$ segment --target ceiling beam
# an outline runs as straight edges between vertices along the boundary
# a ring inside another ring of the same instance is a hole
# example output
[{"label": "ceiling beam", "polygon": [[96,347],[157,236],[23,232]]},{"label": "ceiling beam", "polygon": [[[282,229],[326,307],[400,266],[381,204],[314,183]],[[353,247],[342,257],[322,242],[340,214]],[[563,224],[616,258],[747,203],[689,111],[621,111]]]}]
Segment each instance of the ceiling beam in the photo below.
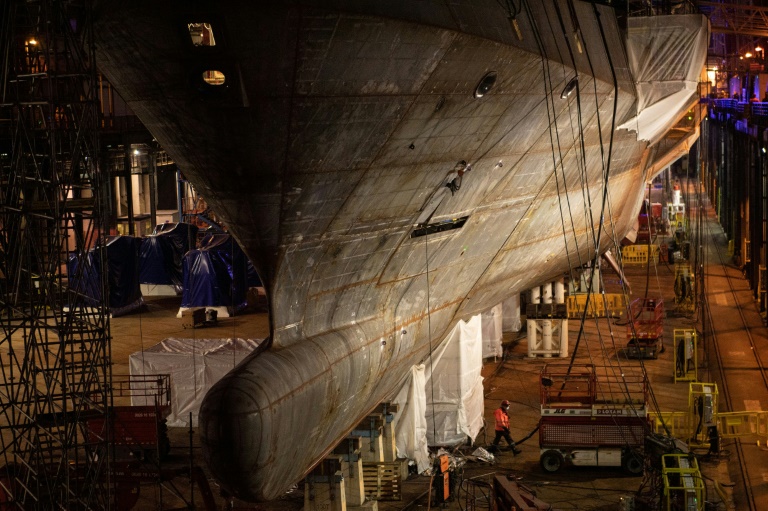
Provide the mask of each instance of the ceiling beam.
[{"label": "ceiling beam", "polygon": [[712,32],[761,37],[768,37],[768,7],[702,1],[697,3],[701,10],[710,20]]}]

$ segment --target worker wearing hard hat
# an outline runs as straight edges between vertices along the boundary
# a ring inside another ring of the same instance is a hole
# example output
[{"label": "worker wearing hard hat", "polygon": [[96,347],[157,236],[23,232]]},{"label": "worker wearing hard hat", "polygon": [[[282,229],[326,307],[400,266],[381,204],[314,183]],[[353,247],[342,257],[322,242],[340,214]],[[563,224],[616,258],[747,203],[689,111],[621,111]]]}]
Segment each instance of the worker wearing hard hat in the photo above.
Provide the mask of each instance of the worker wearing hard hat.
[{"label": "worker wearing hard hat", "polygon": [[500,407],[496,409],[494,414],[495,418],[495,437],[493,443],[494,447],[498,447],[500,441],[502,437],[506,440],[509,445],[509,447],[515,455],[520,454],[521,450],[517,448],[513,440],[510,435],[509,424],[509,417],[508,412],[510,405],[509,400],[503,400]]}]

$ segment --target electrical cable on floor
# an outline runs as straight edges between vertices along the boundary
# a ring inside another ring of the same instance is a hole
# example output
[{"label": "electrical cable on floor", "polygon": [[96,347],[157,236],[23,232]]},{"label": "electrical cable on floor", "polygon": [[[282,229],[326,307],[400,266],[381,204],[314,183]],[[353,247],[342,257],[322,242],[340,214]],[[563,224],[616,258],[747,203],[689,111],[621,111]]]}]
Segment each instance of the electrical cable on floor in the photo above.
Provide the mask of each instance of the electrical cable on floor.
[{"label": "electrical cable on floor", "polygon": [[521,439],[516,441],[515,440],[515,445],[519,445],[531,438],[539,429],[540,428],[540,424],[536,424],[538,425],[528,434]]}]

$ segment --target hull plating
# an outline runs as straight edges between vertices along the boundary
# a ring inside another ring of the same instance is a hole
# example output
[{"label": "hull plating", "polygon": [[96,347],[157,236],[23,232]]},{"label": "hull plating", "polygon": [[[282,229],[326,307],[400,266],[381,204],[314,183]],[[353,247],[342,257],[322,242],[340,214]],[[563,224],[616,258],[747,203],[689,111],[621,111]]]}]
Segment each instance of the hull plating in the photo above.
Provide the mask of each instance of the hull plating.
[{"label": "hull plating", "polygon": [[[396,392],[412,365],[421,361],[456,321],[488,309],[506,298],[594,258],[599,218],[605,219],[601,251],[620,239],[631,225],[641,197],[650,150],[630,132],[611,129],[634,114],[635,94],[613,11],[586,3],[574,3],[584,51],[579,54],[571,37],[575,24],[565,1],[524,2],[518,20],[524,40],[518,40],[498,2],[491,0],[428,3],[421,11],[408,2],[360,2],[351,13],[330,0],[263,7],[247,2],[218,2],[208,10],[146,0],[135,2],[103,2],[98,20],[100,68],[225,222],[256,266],[268,291],[271,307],[272,347],[245,361],[210,391],[201,410],[201,435],[207,461],[224,488],[246,500],[273,500],[302,477],[380,402]],[[188,41],[187,22],[210,22],[218,41],[215,47],[195,47]],[[462,228],[412,238],[419,217],[433,223],[467,216]],[[225,87],[210,86],[200,81],[201,72],[212,68],[226,75]],[[496,84],[484,97],[474,97],[475,87],[488,72],[496,72]],[[461,160],[471,165],[452,194],[446,187]],[[610,199],[603,211],[603,176],[610,153]],[[566,84],[578,74],[578,91],[561,99]]]}]

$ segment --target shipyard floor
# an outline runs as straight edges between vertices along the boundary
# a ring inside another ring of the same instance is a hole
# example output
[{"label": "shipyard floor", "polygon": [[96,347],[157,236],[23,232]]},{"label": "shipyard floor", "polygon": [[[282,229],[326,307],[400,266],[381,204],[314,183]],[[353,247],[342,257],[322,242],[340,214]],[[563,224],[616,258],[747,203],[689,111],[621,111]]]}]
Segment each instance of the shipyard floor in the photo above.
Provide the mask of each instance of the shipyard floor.
[{"label": "shipyard floor", "polygon": [[[677,311],[674,301],[674,265],[628,266],[624,269],[634,297],[662,295],[666,305],[663,342],[667,350],[656,359],[628,359],[625,352],[626,336],[625,318],[586,320],[579,342],[575,364],[613,365],[630,374],[641,370],[642,363],[648,375],[658,412],[685,412],[688,408],[688,382],[675,382],[672,330],[694,328],[704,334],[698,343],[699,381],[719,383],[719,411],[757,411],[768,402],[768,388],[758,355],[768,357],[768,336],[745,279],[727,254],[727,240],[710,211],[704,208],[701,225],[706,302],[703,315]],[[516,479],[537,493],[538,498],[561,510],[622,510],[621,499],[634,495],[642,486],[645,493],[656,482],[624,474],[619,468],[565,467],[555,474],[544,473],[539,463],[538,434],[521,444],[522,454],[516,456],[505,450],[490,464],[467,455],[475,448],[456,449],[455,456],[465,459],[463,479],[489,483],[496,473]],[[266,313],[252,310],[232,318],[220,319],[217,326],[185,330],[177,317],[178,298],[150,297],[143,311],[112,320],[114,374],[128,374],[128,355],[148,348],[166,338],[217,338],[224,337],[263,338],[267,332]],[[560,359],[528,358],[524,333],[506,333],[504,358],[486,361],[483,370],[487,432],[481,432],[474,445],[487,446],[493,438],[493,412],[503,398],[511,401],[512,435],[518,440],[533,432],[539,419],[539,374],[545,363],[564,362]],[[740,438],[723,438],[719,455],[702,455],[699,459],[707,488],[707,509],[768,510],[768,456],[764,438],[748,436]],[[488,509],[483,487],[464,481],[455,499],[442,506],[430,502],[430,477],[413,475],[403,483],[401,501],[378,501],[378,510],[423,509],[438,507],[449,509]],[[144,482],[136,509],[188,509],[192,487],[196,509],[204,509],[199,488],[182,475],[160,483]],[[166,467],[203,465],[196,435],[183,428],[171,428],[172,451]],[[224,501],[214,480],[209,482],[218,509],[302,509],[303,497],[300,485],[279,501],[257,507],[241,502]],[[570,354],[576,347],[581,322],[570,320]],[[605,270],[606,290],[618,284],[618,275]]]}]

